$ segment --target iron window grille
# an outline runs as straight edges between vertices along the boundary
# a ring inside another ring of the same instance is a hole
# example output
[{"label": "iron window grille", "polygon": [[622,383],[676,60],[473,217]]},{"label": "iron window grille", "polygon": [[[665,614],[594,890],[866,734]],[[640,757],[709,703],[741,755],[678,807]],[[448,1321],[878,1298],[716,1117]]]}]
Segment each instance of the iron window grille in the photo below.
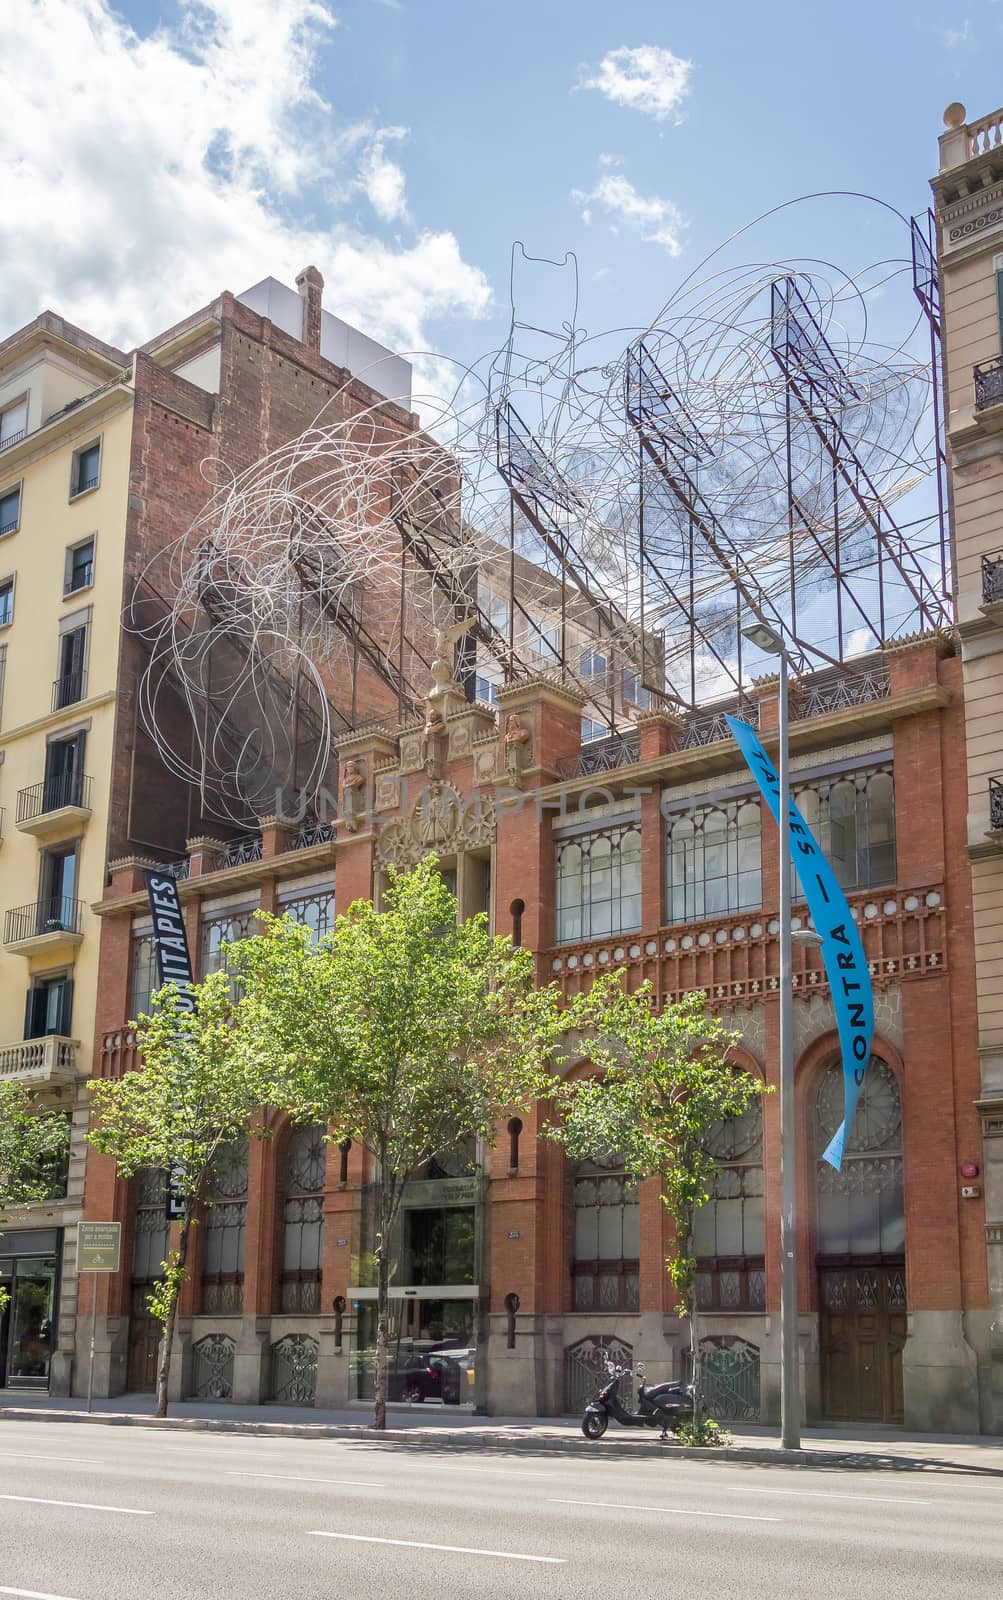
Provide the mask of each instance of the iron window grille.
[{"label": "iron window grille", "polygon": [[994,831],[1003,830],[1003,779],[992,776],[989,780],[989,814],[990,828]]},{"label": "iron window grille", "polygon": [[320,1296],[323,1226],[323,1194],[326,1170],[327,1147],[324,1126],[317,1125],[295,1128],[290,1134],[286,1150],[283,1210],[284,1243],[280,1284],[280,1309],[283,1314],[316,1314],[320,1308]]},{"label": "iron window grille", "polygon": [[637,1311],[639,1307],[639,1193],[623,1171],[583,1162],[576,1169],[573,1181],[574,1243],[572,1267],[574,1311]]},{"label": "iron window grille", "polygon": [[214,1162],[207,1187],[205,1231],[205,1253],[202,1276],[202,1313],[223,1315],[239,1314],[243,1307],[246,1219],[248,1184],[248,1141],[245,1135],[220,1150]]},{"label": "iron window grille", "polygon": [[897,1077],[881,1058],[872,1056],[865,1074],[854,1119],[848,1135],[841,1170],[837,1173],[821,1156],[843,1117],[843,1078],[841,1062],[833,1061],[818,1083],[813,1110],[814,1147],[816,1152],[817,1252],[821,1258],[838,1259],[900,1257],[904,1248],[904,1220],[901,1101]]},{"label": "iron window grille", "polygon": [[309,895],[304,895],[279,903],[279,913],[289,915],[296,923],[309,927],[315,942],[329,932],[333,924],[334,910],[334,895],[333,886]]},{"label": "iron window grille", "polygon": [[668,923],[684,923],[761,907],[762,903],[761,848],[761,814],[759,800],[750,797],[668,815],[665,826],[666,870],[666,916]]},{"label": "iron window grille", "polygon": [[707,1202],[694,1213],[693,1250],[697,1263],[695,1290],[699,1309],[722,1311],[765,1311],[765,1245],[762,1106],[758,1097],[741,1116],[726,1119],[708,1128],[704,1145],[720,1166]]},{"label": "iron window grille", "polygon": [[152,935],[133,936],[131,947],[131,995],[129,1016],[132,1021],[144,1014],[149,1014],[152,994],[157,990],[155,943]]},{"label": "iron window grille", "polygon": [[205,978],[211,973],[224,969],[226,965],[226,951],[224,946],[255,935],[260,930],[254,909],[226,914],[204,920],[202,926],[202,952],[201,977]]},{"label": "iron window grille", "polygon": [[162,1268],[168,1252],[169,1226],[166,1213],[167,1183],[164,1173],[154,1170],[146,1170],[139,1173],[134,1181],[134,1228],[132,1278],[133,1284],[153,1284],[162,1274]]},{"label": "iron window grille", "polygon": [[557,891],[557,942],[571,942],[641,928],[641,834],[635,825],[609,827],[559,842],[556,849]]}]

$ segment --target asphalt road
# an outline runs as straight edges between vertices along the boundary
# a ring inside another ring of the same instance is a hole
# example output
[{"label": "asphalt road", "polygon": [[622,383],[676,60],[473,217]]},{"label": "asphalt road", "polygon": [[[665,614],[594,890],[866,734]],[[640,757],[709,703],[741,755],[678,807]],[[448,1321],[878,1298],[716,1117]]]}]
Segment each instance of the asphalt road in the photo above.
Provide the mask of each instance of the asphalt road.
[{"label": "asphalt road", "polygon": [[37,1600],[326,1600],[418,1600],[460,1597],[628,1597],[819,1597],[823,1600],[996,1600],[1003,1591],[1003,1477],[993,1475],[831,1470],[686,1461],[670,1451],[659,1460],[627,1460],[597,1446],[589,1455],[423,1448],[352,1441],[165,1434],[145,1430],[4,1421],[0,1426],[0,1595]]}]

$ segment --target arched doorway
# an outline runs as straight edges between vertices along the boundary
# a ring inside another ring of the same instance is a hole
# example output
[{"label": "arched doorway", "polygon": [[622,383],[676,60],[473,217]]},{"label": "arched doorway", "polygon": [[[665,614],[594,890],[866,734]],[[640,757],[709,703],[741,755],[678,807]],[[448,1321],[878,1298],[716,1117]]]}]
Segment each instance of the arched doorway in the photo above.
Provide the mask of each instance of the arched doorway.
[{"label": "arched doorway", "polygon": [[842,1063],[834,1061],[819,1079],[812,1104],[816,1199],[816,1262],[818,1278],[822,1412],[829,1421],[900,1422],[903,1414],[901,1359],[906,1333],[901,1097],[895,1073],[876,1055],[869,1065],[839,1173],[820,1158],[843,1116]]}]

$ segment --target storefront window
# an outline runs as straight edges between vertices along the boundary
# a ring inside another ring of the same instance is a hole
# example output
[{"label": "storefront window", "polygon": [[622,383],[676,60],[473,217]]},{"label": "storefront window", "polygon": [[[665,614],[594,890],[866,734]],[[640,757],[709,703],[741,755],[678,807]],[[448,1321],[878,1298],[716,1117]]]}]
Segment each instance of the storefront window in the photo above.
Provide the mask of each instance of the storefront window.
[{"label": "storefront window", "polygon": [[323,1196],[327,1151],[324,1126],[317,1125],[294,1128],[289,1137],[286,1152],[283,1209],[284,1242],[280,1291],[281,1311],[286,1314],[313,1313],[319,1309],[323,1224]]},{"label": "storefront window", "polygon": [[743,1114],[716,1123],[707,1131],[706,1146],[720,1167],[707,1202],[694,1213],[693,1247],[697,1262],[696,1291],[698,1306],[706,1310],[764,1310],[765,1306],[763,1144],[762,1106],[758,1096]]},{"label": "storefront window", "polygon": [[573,1179],[574,1229],[573,1281],[575,1311],[602,1310],[639,1310],[639,1194],[623,1171],[580,1162]]},{"label": "storefront window", "polygon": [[245,1137],[222,1149],[215,1159],[208,1186],[205,1226],[205,1254],[202,1281],[202,1313],[239,1314],[242,1309],[245,1249],[245,1233],[248,1181],[248,1141]]},{"label": "storefront window", "polygon": [[[388,1394],[389,1403],[448,1405],[472,1405],[475,1397],[476,1365],[476,1302],[471,1299],[446,1298],[426,1299],[394,1298],[390,1304]],[[376,1343],[376,1305],[372,1299],[356,1303],[356,1345],[352,1356],[351,1393],[356,1400],[373,1399]]]}]

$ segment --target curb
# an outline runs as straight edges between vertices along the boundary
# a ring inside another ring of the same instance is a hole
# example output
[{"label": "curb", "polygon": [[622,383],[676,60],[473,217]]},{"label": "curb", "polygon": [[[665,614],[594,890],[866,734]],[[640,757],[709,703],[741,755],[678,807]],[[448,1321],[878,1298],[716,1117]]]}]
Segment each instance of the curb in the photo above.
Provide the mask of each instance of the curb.
[{"label": "curb", "polygon": [[943,1473],[966,1473],[975,1470],[979,1475],[1003,1477],[1003,1469],[882,1451],[869,1452],[808,1449],[794,1451],[770,1446],[683,1447],[675,1443],[640,1439],[632,1443],[616,1439],[592,1442],[569,1431],[567,1436],[534,1436],[528,1433],[508,1434],[495,1430],[374,1429],[367,1425],[254,1422],[221,1418],[157,1417],[124,1413],[95,1413],[0,1406],[0,1420],[63,1423],[289,1438],[353,1440],[357,1442],[399,1444],[414,1448],[499,1449],[514,1451],[616,1456],[620,1458],[667,1458],[852,1470],[917,1471]]}]

